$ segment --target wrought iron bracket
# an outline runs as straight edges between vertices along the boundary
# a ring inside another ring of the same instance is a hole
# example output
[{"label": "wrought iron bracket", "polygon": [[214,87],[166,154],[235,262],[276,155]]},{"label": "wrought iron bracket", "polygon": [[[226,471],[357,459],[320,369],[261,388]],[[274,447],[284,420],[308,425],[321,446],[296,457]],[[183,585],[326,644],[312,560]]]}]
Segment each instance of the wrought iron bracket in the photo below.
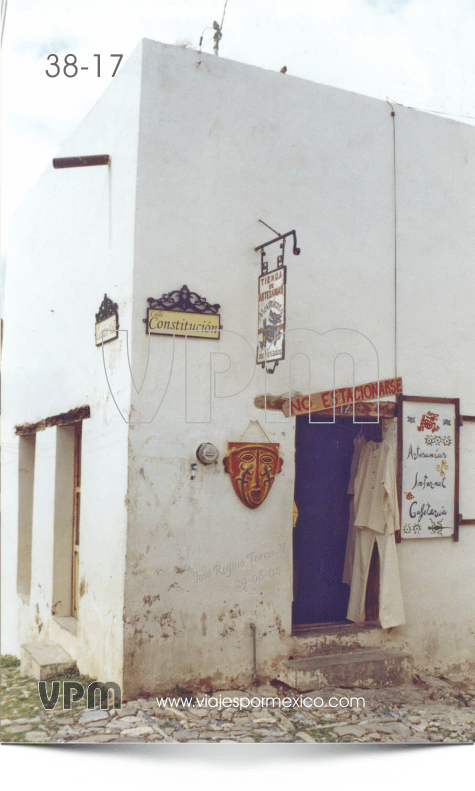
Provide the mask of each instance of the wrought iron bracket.
[{"label": "wrought iron bracket", "polygon": [[218,304],[211,305],[205,298],[200,296],[195,292],[191,292],[185,284],[181,289],[173,291],[167,294],[163,294],[160,299],[148,298],[147,301],[151,309],[172,310],[203,314],[217,314],[221,306]]},{"label": "wrought iron bracket", "polygon": [[[271,370],[271,368],[267,368],[267,372],[268,374],[272,374],[276,371],[275,370],[279,363],[279,361],[274,361],[274,366]],[[265,363],[261,363],[262,368],[264,369],[266,364]]]},{"label": "wrought iron bracket", "polygon": [[286,238],[293,235],[293,249],[292,251],[294,255],[299,255],[301,251],[297,246],[296,230],[293,230],[285,234],[280,235],[268,242],[258,246],[254,250],[261,252],[261,274],[267,274],[268,270],[268,263],[265,259],[265,248],[281,240],[280,248],[282,249],[282,253],[277,258],[277,268],[282,268],[284,265],[284,259]]},{"label": "wrought iron bracket", "polygon": [[117,320],[117,329],[119,329],[118,304],[113,302],[105,293],[104,298],[100,306],[98,313],[95,314],[96,324],[114,315],[115,315]]}]

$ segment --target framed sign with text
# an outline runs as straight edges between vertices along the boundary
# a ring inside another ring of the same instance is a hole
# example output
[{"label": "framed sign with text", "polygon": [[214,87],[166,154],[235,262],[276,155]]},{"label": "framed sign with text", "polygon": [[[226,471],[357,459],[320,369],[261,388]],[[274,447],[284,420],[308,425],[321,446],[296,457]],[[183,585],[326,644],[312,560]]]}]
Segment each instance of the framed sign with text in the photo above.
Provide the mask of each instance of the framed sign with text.
[{"label": "framed sign with text", "polygon": [[202,314],[194,316],[189,313],[173,311],[167,311],[149,308],[147,309],[147,329],[150,334],[155,335],[166,335],[185,336],[198,338],[215,339],[220,339],[220,315],[204,316]]},{"label": "framed sign with text", "polygon": [[457,542],[459,519],[459,399],[419,397],[399,395],[398,401],[398,481],[401,524],[401,539],[452,537]]},{"label": "framed sign with text", "polygon": [[95,324],[95,345],[99,346],[118,338],[119,321],[118,316],[118,305],[111,300],[105,293],[104,298],[100,306],[98,313],[95,314],[96,323]]},{"label": "framed sign with text", "polygon": [[256,364],[262,364],[278,361],[284,359],[285,347],[285,301],[286,265],[259,276],[258,287],[258,340]]},{"label": "framed sign with text", "polygon": [[[277,365],[285,356],[285,306],[286,266],[284,266],[285,247],[287,238],[292,237],[293,241],[293,255],[300,255],[300,250],[297,246],[297,238],[295,229],[284,234],[279,234],[262,220],[258,221],[277,234],[275,238],[255,248],[261,254],[261,272],[258,283],[258,339],[256,359],[256,363],[266,369],[268,373],[274,373]],[[276,255],[276,268],[269,272],[268,247],[272,247]],[[274,362],[274,368],[266,368],[266,362]],[[281,242],[278,247],[273,247],[277,242]]]},{"label": "framed sign with text", "polygon": [[161,299],[148,298],[147,318],[143,320],[146,325],[146,333],[153,335],[168,335],[219,340],[222,326],[220,323],[219,304],[210,304],[207,300],[183,285],[181,289],[162,295]]}]

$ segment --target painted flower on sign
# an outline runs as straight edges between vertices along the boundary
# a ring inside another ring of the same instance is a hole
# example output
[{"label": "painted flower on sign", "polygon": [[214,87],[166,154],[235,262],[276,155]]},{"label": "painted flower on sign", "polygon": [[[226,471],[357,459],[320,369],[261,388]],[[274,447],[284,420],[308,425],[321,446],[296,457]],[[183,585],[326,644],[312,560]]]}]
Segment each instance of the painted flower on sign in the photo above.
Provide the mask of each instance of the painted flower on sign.
[{"label": "painted flower on sign", "polygon": [[416,429],[421,432],[425,429],[431,430],[433,433],[439,430],[439,425],[436,425],[436,420],[438,419],[439,415],[429,411],[427,413],[422,415],[420,424]]}]

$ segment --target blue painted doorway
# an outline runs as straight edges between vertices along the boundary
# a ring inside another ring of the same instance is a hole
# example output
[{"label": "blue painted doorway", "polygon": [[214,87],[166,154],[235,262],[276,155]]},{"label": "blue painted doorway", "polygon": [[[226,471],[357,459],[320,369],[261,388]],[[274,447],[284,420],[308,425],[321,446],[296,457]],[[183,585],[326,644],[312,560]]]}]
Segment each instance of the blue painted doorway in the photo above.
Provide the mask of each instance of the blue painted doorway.
[{"label": "blue painted doorway", "polygon": [[378,440],[377,432],[380,425],[371,426],[352,423],[352,419],[337,418],[335,423],[309,423],[308,415],[296,417],[296,450],[295,501],[298,511],[298,519],[293,533],[294,557],[294,596],[292,617],[293,625],[337,623],[345,623],[349,596],[349,585],[342,582],[349,518],[349,500],[348,489],[355,437],[362,431],[366,438]]}]

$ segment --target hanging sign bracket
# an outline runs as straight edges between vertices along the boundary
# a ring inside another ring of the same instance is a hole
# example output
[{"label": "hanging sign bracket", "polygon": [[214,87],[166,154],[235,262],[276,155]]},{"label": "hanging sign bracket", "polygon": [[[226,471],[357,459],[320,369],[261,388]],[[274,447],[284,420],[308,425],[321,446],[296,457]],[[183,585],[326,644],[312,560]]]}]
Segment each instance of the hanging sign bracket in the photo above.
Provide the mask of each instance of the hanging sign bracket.
[{"label": "hanging sign bracket", "polygon": [[268,242],[258,246],[254,250],[261,252],[261,274],[267,274],[268,270],[268,262],[264,260],[265,258],[265,254],[264,249],[269,246],[281,240],[283,241],[280,246],[283,252],[277,258],[277,268],[282,268],[284,265],[284,260],[286,237],[293,236],[293,249],[292,251],[294,255],[299,255],[301,251],[297,246],[296,230],[292,230],[285,234],[281,235],[277,235],[277,237]]}]

